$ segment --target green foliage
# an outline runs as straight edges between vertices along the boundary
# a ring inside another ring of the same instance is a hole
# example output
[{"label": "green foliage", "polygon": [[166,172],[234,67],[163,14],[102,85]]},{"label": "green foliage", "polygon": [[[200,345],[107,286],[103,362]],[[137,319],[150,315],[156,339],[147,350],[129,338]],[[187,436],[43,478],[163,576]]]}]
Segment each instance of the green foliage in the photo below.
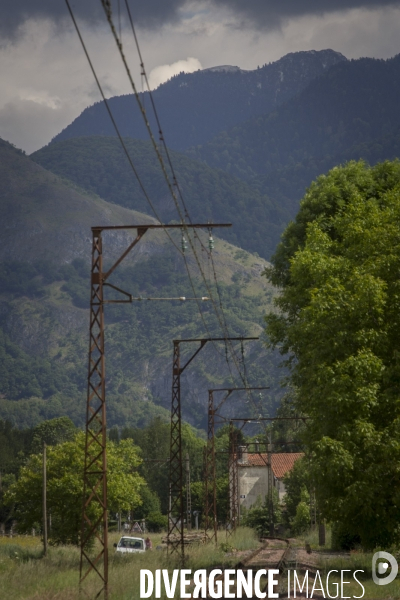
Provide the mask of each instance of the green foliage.
[{"label": "green foliage", "polygon": [[304,490],[306,490],[308,495],[308,503],[309,501],[309,494],[307,490],[310,486],[310,478],[308,462],[306,458],[302,458],[294,463],[293,468],[284,476],[284,482],[286,493],[284,500],[285,508],[283,514],[285,525],[289,528],[296,515],[297,507],[302,500],[307,501],[304,497]]},{"label": "green foliage", "polygon": [[300,535],[306,531],[309,527],[311,522],[310,515],[310,507],[308,502],[302,500],[297,506],[295,516],[291,524],[294,535]]},{"label": "green foliage", "polygon": [[[49,537],[52,544],[79,543],[83,490],[84,433],[78,433],[73,440],[49,447],[47,451],[47,505],[52,517],[52,525]],[[140,487],[145,483],[135,470],[140,462],[136,448],[131,440],[123,440],[118,446],[109,441],[107,454],[108,464],[108,501],[110,511],[128,510],[140,503]],[[20,532],[28,532],[42,520],[42,454],[33,454],[20,470],[18,479],[7,491],[4,498],[4,503],[14,507],[14,513]],[[99,514],[99,507],[92,503],[90,517],[95,520]]]},{"label": "green foliage", "polygon": [[45,421],[33,429],[33,433],[31,451],[34,455],[40,453],[43,449],[43,444],[50,445],[52,446],[61,443],[72,440],[77,433],[77,429],[71,420],[67,417],[61,417],[46,421]]},{"label": "green foliage", "polygon": [[[128,428],[123,428],[121,435],[122,440],[131,438],[141,448],[143,461],[140,468],[140,472],[145,479],[150,489],[159,499],[161,503],[161,512],[166,514],[168,510],[169,461],[170,447],[170,423],[156,416],[144,429]],[[191,482],[199,481],[202,477],[202,463],[203,449],[205,442],[189,424],[182,423],[182,450],[184,458],[189,453],[191,474]]]},{"label": "green foliage", "polygon": [[400,330],[398,315],[400,252],[399,236],[400,216],[400,162],[384,163],[370,169],[363,162],[354,163],[333,170],[313,184],[304,199],[296,221],[288,226],[269,272],[269,279],[283,288],[277,302],[281,312],[267,316],[267,329],[272,345],[278,345],[291,366],[291,380],[296,392],[296,408],[312,418],[307,424],[304,439],[312,455],[311,472],[322,515],[330,521],[339,522],[350,536],[360,536],[363,546],[389,545],[399,540],[400,502],[396,485],[400,460],[399,430],[400,426],[399,383],[400,373],[397,346]]},{"label": "green foliage", "polygon": [[146,524],[149,531],[153,533],[158,533],[168,528],[168,517],[157,510],[156,512],[152,512],[147,515]]},{"label": "green foliage", "polygon": [[[260,537],[265,537],[270,535],[270,523],[268,503],[267,495],[263,502],[261,497],[258,497],[256,502],[248,509],[241,507],[241,525],[255,529]],[[277,490],[273,489],[272,493],[273,509],[273,521],[274,527],[283,521],[279,502],[279,496]]]},{"label": "green foliage", "polygon": [[348,551],[354,549],[359,546],[361,541],[360,536],[356,533],[349,532],[344,524],[340,523],[333,523],[332,528],[332,549],[337,551],[342,550]]},{"label": "green foliage", "polygon": [[148,519],[149,515],[154,514],[160,513],[160,501],[157,494],[150,489],[147,485],[143,485],[140,489],[140,495],[141,503],[135,508],[134,513],[133,520],[138,521],[144,519]]},{"label": "green foliage", "polygon": [[[228,475],[226,473],[216,479],[217,516],[218,523],[226,523],[228,512],[229,501],[228,488]],[[203,480],[199,480],[191,483],[192,512],[197,511],[199,512],[199,525],[204,524],[204,513],[203,515],[205,500],[205,485]],[[192,520],[194,523],[194,518]]]},{"label": "green foliage", "polygon": [[[275,245],[269,234],[273,231],[277,241],[279,233],[275,217],[280,208],[257,189],[242,181],[181,154],[171,151],[171,156],[178,179],[181,183],[184,196],[193,221],[206,222],[210,220],[216,222],[226,222],[227,214],[235,215],[235,221],[240,222],[240,227],[222,230],[218,235],[251,251],[256,251],[263,257],[269,256]],[[109,202],[149,214],[151,210],[145,200],[119,142],[115,137],[95,136],[75,138],[51,144],[32,154],[33,159],[50,171],[70,180],[82,188],[95,193]],[[165,202],[166,187],[162,172],[155,157],[151,143],[125,138],[126,145],[150,197],[157,200],[157,211],[166,222],[176,217],[175,209]]]},{"label": "green foliage", "polygon": [[6,398],[13,400],[35,396],[41,398],[47,398],[59,391],[76,393],[76,386],[73,377],[68,377],[56,361],[29,355],[25,352],[4,333],[0,327],[0,391]]},{"label": "green foliage", "polygon": [[12,473],[16,474],[23,459],[30,449],[32,437],[32,430],[19,430],[12,425],[9,421],[0,420],[0,471],[3,473]]}]

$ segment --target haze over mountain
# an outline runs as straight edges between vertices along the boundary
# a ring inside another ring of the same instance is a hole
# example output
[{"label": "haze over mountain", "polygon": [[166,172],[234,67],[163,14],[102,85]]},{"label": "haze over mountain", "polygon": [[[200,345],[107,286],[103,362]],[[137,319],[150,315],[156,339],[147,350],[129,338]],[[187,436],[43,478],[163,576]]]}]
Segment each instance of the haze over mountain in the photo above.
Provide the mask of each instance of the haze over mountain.
[{"label": "haze over mountain", "polygon": [[[251,117],[267,114],[278,106],[304,89],[308,83],[336,64],[347,60],[342,54],[329,50],[291,53],[275,62],[252,71],[244,71],[237,67],[225,66],[212,68],[188,74],[182,73],[156,88],[153,94],[167,143],[173,149],[184,150],[188,147],[203,144],[218,133],[247,120]],[[89,107],[56,137],[51,141],[60,141],[73,137],[97,135],[116,135],[103,103],[99,102]],[[134,97],[130,95],[113,97],[108,102],[123,136],[148,140],[148,135]],[[151,110],[149,94],[145,92],[141,96],[150,123],[156,134],[158,130]]]}]

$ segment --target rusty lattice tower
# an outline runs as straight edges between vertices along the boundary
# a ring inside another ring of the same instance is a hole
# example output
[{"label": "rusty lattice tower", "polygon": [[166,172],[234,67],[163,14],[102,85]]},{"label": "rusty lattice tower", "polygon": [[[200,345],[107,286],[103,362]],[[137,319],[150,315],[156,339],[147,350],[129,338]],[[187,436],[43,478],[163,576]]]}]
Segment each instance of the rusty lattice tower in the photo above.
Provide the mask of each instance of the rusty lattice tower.
[{"label": "rusty lattice tower", "polygon": [[[143,225],[101,226],[92,228],[92,244],[89,354],[87,398],[86,411],[85,452],[83,481],[84,485],[80,545],[80,589],[84,590],[84,584],[90,574],[94,574],[99,583],[99,590],[94,593],[96,598],[103,594],[107,600],[108,594],[108,514],[107,491],[106,413],[104,322],[104,305],[108,303],[131,303],[134,299],[130,293],[107,283],[110,276],[146,233],[150,229],[184,228],[182,224],[167,225],[151,224]],[[103,245],[102,232],[106,230],[132,230],[137,229],[136,237],[110,268],[105,272],[103,268]],[[104,293],[106,287],[113,289],[119,295],[119,299],[105,300]],[[188,228],[199,228],[210,229],[208,223],[184,225]],[[213,224],[212,227],[230,227],[230,224]]]}]

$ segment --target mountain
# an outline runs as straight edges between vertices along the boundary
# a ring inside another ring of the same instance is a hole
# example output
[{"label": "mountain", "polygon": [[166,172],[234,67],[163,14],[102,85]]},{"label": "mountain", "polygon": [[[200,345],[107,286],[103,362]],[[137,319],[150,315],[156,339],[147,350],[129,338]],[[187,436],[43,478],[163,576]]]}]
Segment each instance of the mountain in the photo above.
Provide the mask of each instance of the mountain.
[{"label": "mountain", "polygon": [[400,130],[400,114],[398,110],[398,99],[400,92],[400,55],[388,60],[362,59],[339,63],[313,81],[296,97],[291,99],[270,114],[251,119],[219,134],[206,144],[190,150],[189,155],[245,181],[268,197],[291,219],[296,215],[300,200],[311,181],[337,164],[362,158],[374,162],[398,156],[398,138]]},{"label": "mountain", "polygon": [[343,62],[336,65],[308,86],[300,95],[290,100],[271,114],[253,118],[217,136],[193,154],[214,167],[220,168],[238,177],[251,180],[254,175],[264,176],[274,170],[297,165],[301,161],[313,158],[336,156],[354,146],[371,142],[398,129],[400,125],[400,114],[398,110],[398,99],[400,91],[400,55],[388,60],[364,59]]},{"label": "mountain", "polygon": [[[265,115],[289,99],[301,92],[309,83],[336,64],[348,61],[342,54],[329,50],[301,52],[288,54],[279,60],[252,71],[245,71],[235,67],[225,66],[208,69],[189,74],[181,73],[159,87],[152,93],[169,147],[179,150],[205,143],[218,133],[258,115]],[[103,103],[99,102],[85,109],[81,115],[51,141],[55,142],[75,137],[98,135],[114,136],[115,132]],[[109,104],[124,137],[147,140],[148,136],[134,96],[127,95],[110,98]],[[141,96],[150,123],[154,131],[158,131],[151,109],[149,94],[145,92]]]},{"label": "mountain", "polygon": [[[171,151],[171,157],[192,221],[234,222],[231,229],[221,230],[221,237],[248,250],[267,258],[272,254],[288,217],[268,197],[241,180],[177,152]],[[151,214],[151,210],[140,188],[117,138],[92,136],[73,139],[52,143],[31,155],[32,159],[53,173],[69,179],[86,190],[93,192],[110,202]],[[179,217],[167,187],[151,143],[125,138],[126,146],[138,172],[161,218],[166,222]]]},{"label": "mountain", "polygon": [[[90,227],[94,225],[146,223],[155,222],[149,216],[109,203],[46,170],[9,144],[0,141],[0,210],[2,215],[3,233],[0,249],[0,408],[2,419],[8,419],[22,427],[31,426],[46,418],[69,415],[77,425],[84,421],[88,331],[89,273],[91,242]],[[106,305],[106,326],[108,425],[143,425],[154,415],[168,416],[170,401],[172,354],[172,339],[221,335],[221,329],[211,303],[204,303],[202,313],[207,326],[206,331],[195,302],[142,302],[125,305]],[[195,245],[213,294],[224,307],[230,335],[243,336],[262,334],[264,312],[270,305],[275,292],[260,275],[267,262],[215,236],[214,262],[219,281],[220,301],[215,286],[212,266],[196,240]],[[193,278],[194,292],[190,285],[182,258],[162,230],[149,232],[114,273],[110,282],[136,296],[153,297],[205,296],[207,292],[200,279],[196,263],[191,253],[187,253],[188,266]],[[182,383],[183,414],[195,426],[205,426],[208,387],[232,385],[230,368],[235,375],[235,367],[222,344],[209,344],[185,373]],[[237,366],[253,385],[269,385],[271,389],[262,399],[263,406],[273,410],[280,396],[278,358],[259,342],[243,345],[243,354],[240,342],[236,346]],[[105,269],[126,248],[132,238],[129,232],[119,230],[104,236]],[[180,245],[180,230],[172,233],[176,244]],[[207,243],[207,232],[199,233],[202,243]],[[244,401],[238,394],[236,409]],[[234,381],[237,386],[242,380],[236,375]],[[246,405],[246,414],[253,411]]]},{"label": "mountain", "polygon": [[[299,95],[289,100],[271,113],[253,118],[219,134],[207,143],[187,151],[187,157],[175,151],[171,154],[192,218],[232,220],[236,227],[222,234],[230,241],[266,258],[270,257],[286,224],[296,215],[300,201],[311,181],[334,166],[348,160],[364,158],[372,163],[398,156],[398,138],[400,130],[400,115],[397,106],[400,89],[400,55],[390,60],[363,59],[339,62],[310,83]],[[54,142],[32,155],[34,159],[50,170],[72,180],[84,188],[95,192],[109,201],[146,212],[148,210],[116,138],[93,136]],[[149,143],[126,139],[130,153],[163,218],[167,220],[176,216],[168,198],[163,180]]]}]

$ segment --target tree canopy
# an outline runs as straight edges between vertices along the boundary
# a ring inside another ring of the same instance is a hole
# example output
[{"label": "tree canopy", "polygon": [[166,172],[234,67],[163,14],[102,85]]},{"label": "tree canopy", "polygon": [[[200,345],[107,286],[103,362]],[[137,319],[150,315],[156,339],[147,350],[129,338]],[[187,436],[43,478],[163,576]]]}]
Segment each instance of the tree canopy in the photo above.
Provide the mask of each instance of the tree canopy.
[{"label": "tree canopy", "polygon": [[282,290],[276,303],[281,312],[267,315],[267,331],[272,345],[279,346],[291,368],[291,383],[294,387],[297,408],[310,417],[304,438],[312,455],[311,472],[323,516],[344,525],[350,534],[359,536],[365,547],[391,544],[399,539],[400,497],[400,369],[398,345],[400,330],[399,306],[400,292],[400,161],[382,163],[370,169],[364,162],[352,162],[334,169],[313,183],[303,200],[296,220],[287,227],[267,275]]},{"label": "tree canopy", "polygon": [[[84,434],[80,431],[72,440],[47,448],[47,505],[52,524],[48,539],[53,543],[78,543],[81,521],[83,486]],[[107,445],[108,479],[108,504],[110,511],[114,512],[130,510],[141,503],[140,489],[145,483],[143,478],[135,471],[141,461],[138,455],[138,448],[134,445],[132,440],[126,439],[117,444],[109,441]],[[27,532],[41,524],[42,516],[42,453],[31,455],[25,465],[21,467],[18,480],[8,488],[4,498],[5,504],[14,505],[14,513],[20,532]],[[97,512],[98,508],[92,504],[90,508]],[[97,517],[94,512],[92,518]]]}]

